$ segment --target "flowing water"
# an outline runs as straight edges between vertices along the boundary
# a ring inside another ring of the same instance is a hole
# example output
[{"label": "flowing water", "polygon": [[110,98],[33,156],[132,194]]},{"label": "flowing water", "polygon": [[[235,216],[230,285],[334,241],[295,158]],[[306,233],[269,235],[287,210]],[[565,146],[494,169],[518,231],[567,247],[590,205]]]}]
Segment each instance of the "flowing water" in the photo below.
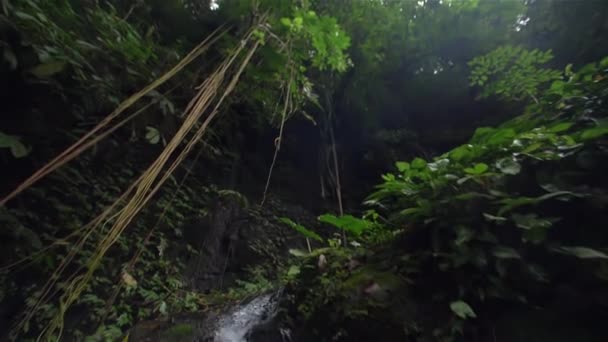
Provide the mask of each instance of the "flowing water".
[{"label": "flowing water", "polygon": [[258,326],[269,322],[276,314],[278,306],[278,299],[279,297],[277,293],[273,293],[260,296],[243,305],[237,307],[224,314],[218,319],[213,342],[246,342],[250,341],[248,336],[252,329]]},{"label": "flowing water", "polygon": [[142,322],[133,329],[129,336],[129,341],[138,342],[290,342],[291,338],[289,330],[279,328],[274,321],[278,312],[281,290],[272,293],[261,295],[247,302],[235,306],[219,315],[210,315],[193,314],[174,318],[170,325],[160,328],[161,324],[157,321]]}]

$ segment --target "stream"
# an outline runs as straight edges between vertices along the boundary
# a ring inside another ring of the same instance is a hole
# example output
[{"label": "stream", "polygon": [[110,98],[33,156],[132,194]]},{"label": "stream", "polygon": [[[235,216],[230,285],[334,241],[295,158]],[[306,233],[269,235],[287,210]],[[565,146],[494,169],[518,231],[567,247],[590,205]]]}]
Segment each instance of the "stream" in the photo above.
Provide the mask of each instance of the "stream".
[{"label": "stream", "polygon": [[290,331],[276,327],[274,320],[277,314],[282,291],[276,291],[271,293],[260,295],[246,302],[236,305],[220,314],[211,316],[196,314],[173,318],[169,325],[162,326],[156,321],[142,322],[135,327],[129,337],[129,342],[291,342]]},{"label": "stream", "polygon": [[[255,298],[249,302],[233,309],[220,316],[216,324],[215,329],[214,342],[246,342],[253,341],[249,335],[255,327],[269,323],[275,316],[277,312],[279,299],[279,293],[270,293]],[[288,335],[282,331],[281,335],[288,340]]]}]

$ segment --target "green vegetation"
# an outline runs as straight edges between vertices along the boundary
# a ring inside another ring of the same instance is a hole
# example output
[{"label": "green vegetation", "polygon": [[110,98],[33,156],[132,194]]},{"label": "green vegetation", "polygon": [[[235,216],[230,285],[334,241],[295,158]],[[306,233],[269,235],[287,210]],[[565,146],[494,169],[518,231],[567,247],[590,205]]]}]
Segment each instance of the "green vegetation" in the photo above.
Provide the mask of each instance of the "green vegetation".
[{"label": "green vegetation", "polygon": [[[424,319],[399,314],[398,319],[410,319],[418,327],[416,334],[427,334],[447,340],[472,334],[479,323],[475,320],[482,312],[490,316],[494,305],[537,305],[540,290],[547,296],[559,296],[552,284],[564,276],[569,278],[565,285],[582,297],[589,295],[589,288],[600,289],[606,285],[607,242],[597,223],[605,218],[607,191],[600,186],[605,163],[604,136],[608,135],[604,122],[606,113],[602,103],[607,100],[608,59],[587,65],[578,72],[568,71],[567,81],[557,81],[541,94],[538,104],[532,104],[526,111],[530,113],[513,119],[496,128],[478,128],[469,143],[455,148],[429,161],[417,158],[409,162],[396,162],[397,172],[383,175],[383,181],[365,202],[386,218],[381,226],[395,233],[393,240],[363,245],[354,251],[317,251],[328,255],[333,274],[323,274],[316,284],[305,280],[306,274],[298,280],[313,288],[297,297],[299,311],[308,320],[329,302],[333,310],[346,310],[340,306],[361,287],[371,282],[387,292],[398,285],[383,285],[384,276],[397,277],[395,282],[413,292],[424,288],[424,295],[408,298],[418,302],[445,303],[435,310],[451,311],[453,317],[435,326],[424,327]],[[366,247],[385,250],[368,255],[388,254],[406,264],[396,262],[391,273],[378,273],[382,266],[374,263],[347,273],[349,262],[370,253]],[[351,217],[321,216],[320,220],[348,230],[358,237],[363,228],[379,224]],[[339,318],[343,320],[354,314],[371,315],[367,309],[375,306],[367,302],[362,308],[349,308]],[[425,241],[404,247],[403,242],[412,239]],[[337,321],[336,326],[346,325],[344,321]],[[327,287],[335,281],[337,288]]]},{"label": "green vegetation", "polygon": [[499,95],[508,100],[520,100],[525,97],[529,96],[536,100],[540,86],[561,77],[561,73],[557,70],[541,69],[535,67],[536,63],[541,65],[550,61],[553,57],[550,50],[543,52],[538,50],[528,51],[520,47],[507,46],[499,48],[484,56],[477,57],[468,64],[472,68],[471,77],[471,85],[483,87],[481,97],[487,97],[493,95]]},{"label": "green vegetation", "polygon": [[3,171],[0,202],[0,340],[136,341],[151,333],[165,340],[194,340],[201,333],[193,321],[211,319],[232,307],[273,290],[280,294],[278,315],[265,324],[270,331],[291,331],[292,341],[463,341],[560,340],[604,341],[603,323],[608,317],[608,235],[602,225],[608,218],[608,116],[608,2],[459,0],[331,1],[235,0],[142,0],[138,1],[0,0],[0,90],[3,116],[0,120],[0,159]]}]

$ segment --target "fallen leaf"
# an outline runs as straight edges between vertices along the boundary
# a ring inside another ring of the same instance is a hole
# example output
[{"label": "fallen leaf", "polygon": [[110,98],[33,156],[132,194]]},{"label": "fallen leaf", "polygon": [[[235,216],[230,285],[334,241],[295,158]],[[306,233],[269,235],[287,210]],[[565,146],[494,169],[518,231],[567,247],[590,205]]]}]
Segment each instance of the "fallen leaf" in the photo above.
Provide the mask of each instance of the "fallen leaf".
[{"label": "fallen leaf", "polygon": [[137,287],[137,283],[136,279],[127,272],[125,271],[123,271],[122,276],[122,280],[127,286],[128,287]]}]

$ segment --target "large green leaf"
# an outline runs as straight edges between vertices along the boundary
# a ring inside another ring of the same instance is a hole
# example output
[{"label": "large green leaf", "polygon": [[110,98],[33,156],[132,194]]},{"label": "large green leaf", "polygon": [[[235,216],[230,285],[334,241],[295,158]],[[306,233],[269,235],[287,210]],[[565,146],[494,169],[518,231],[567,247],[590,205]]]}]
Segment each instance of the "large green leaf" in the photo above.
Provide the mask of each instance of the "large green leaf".
[{"label": "large green leaf", "polygon": [[488,170],[488,165],[484,163],[477,163],[471,168],[465,168],[464,171],[469,174],[474,175],[480,175],[484,173]]},{"label": "large green leaf", "polygon": [[427,162],[423,159],[419,158],[415,158],[411,163],[411,167],[415,169],[420,169],[424,168],[427,164]]},{"label": "large green leaf", "polygon": [[581,196],[577,194],[569,191],[556,191],[537,197],[524,197],[526,196],[511,198],[507,198],[497,201],[502,205],[498,212],[497,216],[500,216],[517,208],[526,205],[533,205],[549,199],[559,197],[563,198],[567,198],[570,196]]},{"label": "large green leaf", "polygon": [[349,232],[356,236],[360,236],[363,232],[371,227],[373,223],[369,221],[353,217],[352,215],[337,216],[329,214],[325,214],[318,217],[319,221],[330,224],[338,228]]},{"label": "large green leaf", "polygon": [[410,169],[410,164],[406,162],[396,162],[396,166],[399,171],[402,172],[406,171]]},{"label": "large green leaf", "polygon": [[469,156],[470,155],[469,148],[465,145],[458,147],[449,152],[449,157],[455,161],[459,161]]},{"label": "large green leaf", "polygon": [[301,225],[296,223],[290,219],[286,217],[282,217],[278,219],[297,231],[304,236],[321,242],[323,241],[323,238],[319,235],[313,231],[310,230]]},{"label": "large green leaf", "polygon": [[557,251],[563,252],[561,253],[572,255],[582,259],[608,259],[608,255],[605,253],[592,248],[577,246],[571,247],[559,247]]},{"label": "large green leaf", "polygon": [[459,300],[461,301],[455,301],[450,303],[450,307],[451,311],[459,317],[463,319],[474,318],[476,318],[476,315],[472,308],[466,302]]},{"label": "large green leaf", "polygon": [[581,135],[581,139],[586,140],[592,140],[608,134],[608,124],[607,124],[605,125],[604,125],[585,130]]},{"label": "large green leaf", "polygon": [[557,133],[561,132],[566,131],[572,127],[573,123],[569,122],[562,122],[550,127],[548,130],[549,132],[553,133]]},{"label": "large green leaf", "polygon": [[501,129],[487,139],[486,143],[489,145],[502,145],[506,143],[510,143],[516,135],[516,134],[515,130],[511,129]]},{"label": "large green leaf", "polygon": [[29,72],[39,78],[48,78],[62,71],[66,66],[66,62],[62,61],[50,61],[45,63],[37,65],[29,70]]}]

